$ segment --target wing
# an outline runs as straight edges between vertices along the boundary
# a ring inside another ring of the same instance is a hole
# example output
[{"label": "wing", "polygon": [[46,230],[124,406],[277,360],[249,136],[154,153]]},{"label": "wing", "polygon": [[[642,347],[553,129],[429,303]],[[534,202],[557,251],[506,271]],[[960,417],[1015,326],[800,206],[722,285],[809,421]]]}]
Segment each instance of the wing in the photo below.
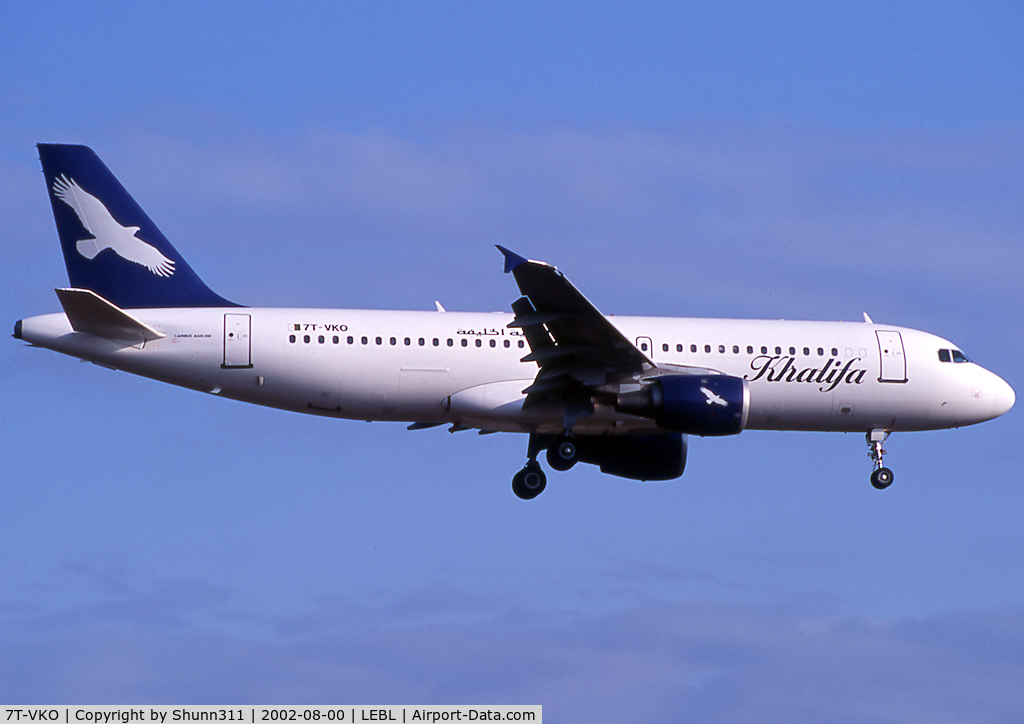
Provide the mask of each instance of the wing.
[{"label": "wing", "polygon": [[592,394],[595,388],[653,368],[652,362],[639,350],[553,266],[542,262],[527,260],[498,245],[505,258],[505,272],[513,274],[523,296],[511,306],[516,316],[509,326],[521,328],[532,351],[522,360],[537,362],[540,368],[535,382],[526,389],[528,406],[547,397],[557,397],[592,410]]},{"label": "wing", "polygon": [[124,228],[111,215],[105,206],[95,197],[87,193],[74,181],[63,175],[55,179],[53,187],[54,195],[74,210],[83,226],[92,236],[96,238],[113,233]]}]

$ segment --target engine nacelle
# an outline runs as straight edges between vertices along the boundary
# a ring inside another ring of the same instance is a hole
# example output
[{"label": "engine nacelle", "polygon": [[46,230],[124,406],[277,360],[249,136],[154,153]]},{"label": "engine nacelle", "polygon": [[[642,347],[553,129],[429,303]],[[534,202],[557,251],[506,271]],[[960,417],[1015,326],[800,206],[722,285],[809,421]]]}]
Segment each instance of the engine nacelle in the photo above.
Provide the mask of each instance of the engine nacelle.
[{"label": "engine nacelle", "polygon": [[725,375],[671,375],[657,378],[641,390],[619,394],[615,408],[622,412],[654,419],[661,428],[702,436],[720,436],[737,434],[745,428],[749,412],[749,388],[746,379]]},{"label": "engine nacelle", "polygon": [[[660,481],[678,478],[683,474],[687,455],[687,443],[685,434],[671,434],[604,436],[576,435],[570,439],[576,453],[575,461],[598,465],[603,473],[631,479],[646,481]],[[565,438],[543,436],[536,440],[537,447],[548,448],[565,442]]]}]

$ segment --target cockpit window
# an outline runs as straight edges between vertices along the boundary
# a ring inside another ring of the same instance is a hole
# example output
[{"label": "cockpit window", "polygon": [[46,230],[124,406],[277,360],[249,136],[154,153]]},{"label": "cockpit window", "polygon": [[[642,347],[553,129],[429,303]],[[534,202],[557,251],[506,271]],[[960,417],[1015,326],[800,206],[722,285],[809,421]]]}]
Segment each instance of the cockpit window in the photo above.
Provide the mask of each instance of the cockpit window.
[{"label": "cockpit window", "polygon": [[940,362],[966,363],[970,361],[966,357],[960,350],[954,349],[950,350],[946,349],[937,350]]}]

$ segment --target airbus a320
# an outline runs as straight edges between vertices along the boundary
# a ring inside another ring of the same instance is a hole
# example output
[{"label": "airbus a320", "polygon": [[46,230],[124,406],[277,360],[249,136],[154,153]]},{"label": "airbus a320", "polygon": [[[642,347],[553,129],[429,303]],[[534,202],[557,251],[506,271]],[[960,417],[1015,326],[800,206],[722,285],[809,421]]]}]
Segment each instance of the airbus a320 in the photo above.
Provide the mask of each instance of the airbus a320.
[{"label": "airbus a320", "polygon": [[891,432],[961,427],[999,417],[1013,406],[1016,394],[1002,378],[970,361],[953,342],[922,331],[871,322],[831,322],[605,316],[554,267],[498,247],[521,292],[508,313],[413,311],[247,307],[228,301],[206,286],[91,149],[83,146],[42,144],[37,146],[71,285],[55,290],[64,312],[26,318],[15,323],[14,338],[83,360],[227,398],[319,416],[375,421],[405,421],[412,430],[448,425],[451,431],[512,432],[528,434],[527,462],[511,479],[518,497],[531,500],[546,488],[546,477],[538,458],[543,454],[550,468],[563,472],[579,462],[597,465],[605,473],[637,480],[669,480],[683,475],[689,435],[725,437],[747,429],[859,432],[865,435],[873,465],[870,482],[880,490],[892,484],[893,474],[883,463],[883,443]]}]

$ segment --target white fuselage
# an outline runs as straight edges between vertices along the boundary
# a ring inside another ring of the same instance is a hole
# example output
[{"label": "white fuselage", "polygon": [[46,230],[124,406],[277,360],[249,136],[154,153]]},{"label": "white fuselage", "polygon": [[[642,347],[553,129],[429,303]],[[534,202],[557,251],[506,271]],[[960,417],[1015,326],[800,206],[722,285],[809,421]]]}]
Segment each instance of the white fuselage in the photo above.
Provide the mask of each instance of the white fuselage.
[{"label": "white fuselage", "polygon": [[[397,311],[250,308],[131,309],[132,315],[165,337],[133,345],[73,331],[65,314],[43,315],[22,320],[24,341],[114,368],[233,399],[300,412],[348,419],[446,423],[492,431],[560,433],[565,411],[555,403],[523,409],[524,389],[535,380],[538,365],[520,360],[531,351],[518,329],[509,329],[512,314]],[[956,349],[951,342],[924,332],[884,324],[638,317],[614,317],[607,319],[658,367],[704,368],[748,379],[750,400],[748,429],[844,431],[941,429],[971,424],[997,417],[1013,405],[1014,392],[1002,379],[974,363],[941,361],[939,351]],[[600,405],[574,425],[579,434],[650,432],[656,423]]]}]

